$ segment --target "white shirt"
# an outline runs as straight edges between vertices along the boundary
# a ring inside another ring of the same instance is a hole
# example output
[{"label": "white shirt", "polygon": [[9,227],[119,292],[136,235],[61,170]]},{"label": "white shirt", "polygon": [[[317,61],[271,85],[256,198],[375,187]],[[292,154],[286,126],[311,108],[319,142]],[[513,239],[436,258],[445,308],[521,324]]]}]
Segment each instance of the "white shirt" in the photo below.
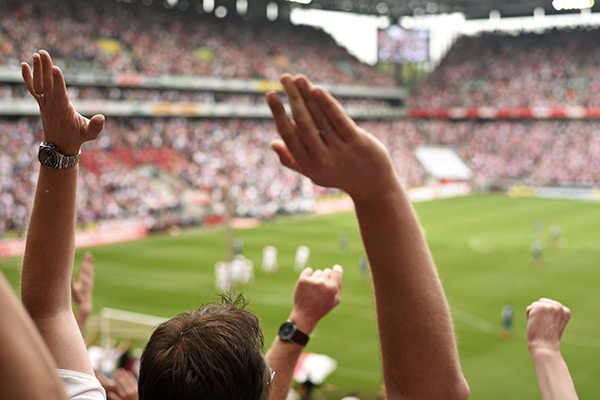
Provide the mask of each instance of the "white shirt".
[{"label": "white shirt", "polygon": [[68,396],[70,400],[106,400],[106,392],[96,377],[80,372],[68,370],[57,369],[58,374],[62,381]]}]

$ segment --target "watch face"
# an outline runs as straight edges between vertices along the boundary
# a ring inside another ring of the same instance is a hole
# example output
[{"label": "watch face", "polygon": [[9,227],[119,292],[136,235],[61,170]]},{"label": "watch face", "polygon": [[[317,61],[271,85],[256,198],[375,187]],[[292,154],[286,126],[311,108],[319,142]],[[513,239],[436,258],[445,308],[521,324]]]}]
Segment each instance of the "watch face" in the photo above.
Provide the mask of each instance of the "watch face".
[{"label": "watch face", "polygon": [[51,168],[55,169],[58,165],[58,156],[56,152],[52,149],[48,147],[43,147],[39,152],[38,158],[41,163],[47,168]]},{"label": "watch face", "polygon": [[289,322],[285,322],[280,328],[279,333],[279,335],[282,339],[286,340],[291,338],[295,330],[295,327],[293,323]]}]

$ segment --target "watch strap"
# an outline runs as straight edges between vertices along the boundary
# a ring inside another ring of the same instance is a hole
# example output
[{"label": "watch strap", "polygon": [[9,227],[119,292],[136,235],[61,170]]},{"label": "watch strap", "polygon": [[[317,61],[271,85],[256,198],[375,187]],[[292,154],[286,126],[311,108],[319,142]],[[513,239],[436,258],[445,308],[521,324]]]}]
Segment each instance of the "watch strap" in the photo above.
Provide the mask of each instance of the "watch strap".
[{"label": "watch strap", "polygon": [[40,160],[43,166],[49,169],[63,169],[72,167],[78,164],[80,160],[81,150],[75,155],[66,155],[62,153],[58,147],[54,143],[50,142],[41,142],[39,149],[40,153],[44,149],[51,149],[55,154],[57,158],[57,162],[53,165],[49,165],[45,163]]},{"label": "watch strap", "polygon": [[290,339],[292,341],[303,346],[307,344],[309,340],[309,336],[303,332],[298,329],[296,329],[293,335]]}]

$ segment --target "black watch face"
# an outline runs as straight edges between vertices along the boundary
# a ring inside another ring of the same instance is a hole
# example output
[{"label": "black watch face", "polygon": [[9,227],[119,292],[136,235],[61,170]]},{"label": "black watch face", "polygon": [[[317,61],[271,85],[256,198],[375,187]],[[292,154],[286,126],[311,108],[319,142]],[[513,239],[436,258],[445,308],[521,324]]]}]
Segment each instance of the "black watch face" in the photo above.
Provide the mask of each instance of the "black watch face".
[{"label": "black watch face", "polygon": [[46,147],[41,149],[38,156],[39,160],[45,167],[50,168],[56,168],[58,165],[58,156],[55,151],[50,148]]},{"label": "black watch face", "polygon": [[290,339],[295,331],[295,327],[293,323],[289,322],[285,322],[280,328],[279,332],[279,336],[283,339]]}]

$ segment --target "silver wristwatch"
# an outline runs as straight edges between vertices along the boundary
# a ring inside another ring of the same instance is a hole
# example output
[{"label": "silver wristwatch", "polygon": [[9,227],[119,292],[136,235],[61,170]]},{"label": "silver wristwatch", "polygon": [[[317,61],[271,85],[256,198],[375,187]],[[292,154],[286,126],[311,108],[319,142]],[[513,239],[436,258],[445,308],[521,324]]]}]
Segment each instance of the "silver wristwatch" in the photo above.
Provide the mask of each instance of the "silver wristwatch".
[{"label": "silver wristwatch", "polygon": [[73,167],[79,163],[81,151],[75,155],[65,155],[61,153],[59,148],[54,144],[50,142],[45,143],[43,141],[40,145],[38,155],[38,159],[45,168],[52,169],[61,169]]}]

